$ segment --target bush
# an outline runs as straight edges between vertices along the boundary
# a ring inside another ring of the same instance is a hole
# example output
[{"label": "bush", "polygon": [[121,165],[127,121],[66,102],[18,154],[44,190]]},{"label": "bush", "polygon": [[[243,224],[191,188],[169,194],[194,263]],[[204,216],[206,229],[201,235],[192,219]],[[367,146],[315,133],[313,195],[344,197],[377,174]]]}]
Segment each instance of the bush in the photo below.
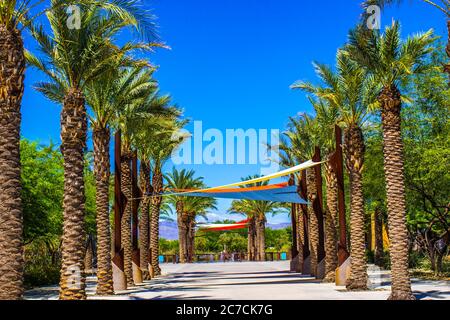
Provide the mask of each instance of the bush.
[{"label": "bush", "polygon": [[26,288],[30,288],[40,286],[53,285],[58,284],[60,277],[60,273],[61,261],[58,247],[53,247],[52,242],[46,240],[37,240],[26,246],[24,254],[25,258],[24,275],[24,284]]},{"label": "bush", "polygon": [[35,263],[30,263],[25,265],[24,276],[24,284],[26,288],[31,288],[40,286],[53,285],[58,284],[60,277],[60,265],[39,264]]},{"label": "bush", "polygon": [[416,251],[411,251],[409,255],[409,268],[418,268],[422,263],[423,265],[424,256],[420,252]]}]

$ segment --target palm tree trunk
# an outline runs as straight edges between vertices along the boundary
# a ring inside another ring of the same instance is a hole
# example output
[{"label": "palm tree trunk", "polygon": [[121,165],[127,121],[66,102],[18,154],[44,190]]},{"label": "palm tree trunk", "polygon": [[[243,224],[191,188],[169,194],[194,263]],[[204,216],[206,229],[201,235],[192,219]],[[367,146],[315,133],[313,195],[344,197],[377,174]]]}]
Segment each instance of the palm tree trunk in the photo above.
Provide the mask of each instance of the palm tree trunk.
[{"label": "palm tree trunk", "polygon": [[21,34],[17,29],[10,30],[0,23],[0,249],[0,300],[9,299],[21,299],[23,294],[23,225],[20,177],[21,173],[20,156],[20,135],[21,113],[20,109],[24,88],[24,82],[25,62],[23,44]]},{"label": "palm tree trunk", "polygon": [[193,218],[189,213],[186,217],[185,223],[186,237],[185,244],[186,244],[185,248],[186,256],[186,262],[188,263],[192,263],[193,261],[193,254],[192,249],[193,251],[193,247],[192,240],[193,242],[192,233],[192,222]]},{"label": "palm tree trunk", "polygon": [[310,169],[311,170],[307,170],[307,185],[308,201],[311,203],[308,207],[309,229],[310,241],[310,251],[311,271],[311,275],[315,276],[317,275],[318,257],[319,233],[319,229],[317,217],[314,211],[313,205],[314,201],[317,196],[316,177],[314,170]]},{"label": "palm tree trunk", "polygon": [[[160,209],[162,201],[161,196],[153,196],[151,199],[150,236],[150,252],[151,264],[153,271],[154,275],[157,276],[161,274],[161,270],[159,266],[159,225]],[[161,194],[163,189],[163,179],[161,169],[156,165],[153,173],[152,184],[154,194],[157,195]]]},{"label": "palm tree trunk", "polygon": [[122,191],[125,196],[126,200],[124,211],[121,221],[121,231],[122,245],[124,252],[124,272],[126,280],[127,287],[134,286],[133,276],[132,257],[133,248],[132,247],[132,233],[131,228],[132,210],[132,206],[133,202],[131,199],[133,198],[132,189],[131,164],[132,154],[129,152],[124,152],[121,161],[121,171],[122,169],[121,183]]},{"label": "palm tree trunk", "polygon": [[191,246],[190,239],[191,241],[190,232],[191,234],[190,225],[191,217],[188,215],[186,215],[185,218],[184,222],[184,226],[186,231],[185,236],[185,245],[186,259],[186,263],[191,263],[191,259],[190,244]]},{"label": "palm tree trunk", "polygon": [[248,260],[251,261],[255,261],[255,220],[254,216],[252,216],[248,225]]},{"label": "palm tree trunk", "polygon": [[194,262],[195,248],[195,216],[191,217],[189,228],[189,262],[192,263]]},{"label": "palm tree trunk", "polygon": [[140,263],[140,267],[142,271],[143,280],[150,280],[151,278],[150,273],[148,269],[149,261],[149,232],[150,224],[149,219],[150,199],[148,195],[151,191],[150,176],[150,165],[149,161],[141,161],[140,170],[140,187],[143,194],[144,195],[141,204],[141,214],[139,222],[139,229]]},{"label": "palm tree trunk", "polygon": [[191,218],[190,216],[186,216],[185,222],[185,228],[186,232],[185,237],[186,235],[185,243],[186,261],[186,263],[191,263],[191,242],[190,232],[191,234],[190,224]]},{"label": "palm tree trunk", "polygon": [[326,188],[326,202],[325,229],[326,227],[325,242],[326,255],[325,258],[325,275],[324,282],[335,282],[335,274],[338,266],[337,247],[337,238],[336,225],[338,210],[338,199],[337,195],[338,191],[337,176],[330,162],[326,162],[325,166]]},{"label": "palm tree trunk", "polygon": [[303,269],[304,259],[304,226],[303,213],[300,204],[296,204],[296,216],[297,224],[296,222],[297,230],[297,241],[298,247],[297,245],[298,255],[298,260],[301,270]]},{"label": "palm tree trunk", "polygon": [[176,204],[177,218],[178,225],[179,239],[179,259],[180,263],[186,263],[187,259],[186,244],[186,232],[187,234],[185,219],[186,221],[186,217],[184,216],[183,209],[183,202],[179,200]]},{"label": "palm tree trunk", "polygon": [[94,151],[94,173],[96,181],[96,208],[97,214],[96,218],[98,243],[97,254],[97,277],[98,279],[96,291],[97,295],[114,295],[112,274],[111,251],[111,234],[109,210],[109,193],[110,171],[110,133],[109,128],[103,128],[101,129],[94,129],[93,133]]},{"label": "palm tree trunk", "polygon": [[381,209],[378,205],[375,209],[374,213],[375,231],[375,252],[374,259],[375,265],[380,266],[384,265],[383,264],[383,245],[382,224],[382,218]]},{"label": "palm tree trunk", "polygon": [[259,228],[257,219],[255,216],[254,229],[254,257],[255,261],[260,261],[260,247],[259,245],[260,241],[259,236],[260,234],[258,228]]},{"label": "palm tree trunk", "polygon": [[384,88],[379,98],[381,104],[382,116],[383,138],[384,167],[385,173],[387,196],[388,220],[390,240],[390,249],[392,280],[392,290],[390,298],[394,300],[414,299],[411,289],[411,283],[408,268],[408,234],[406,224],[406,206],[405,197],[404,174],[403,144],[401,134],[401,94],[395,85],[390,87]]},{"label": "palm tree trunk", "polygon": [[85,214],[84,157],[84,150],[86,146],[87,126],[87,117],[84,99],[82,92],[78,89],[72,87],[66,95],[64,101],[61,116],[61,137],[62,141],[61,150],[64,161],[64,184],[63,217],[62,254],[62,260],[60,284],[60,299],[65,300],[82,299],[86,299],[84,266]]},{"label": "palm tree trunk", "polygon": [[258,261],[265,261],[265,217],[257,216],[256,223],[257,237],[258,257]]},{"label": "palm tree trunk", "polygon": [[362,183],[362,173],[365,149],[363,134],[361,128],[355,125],[346,129],[344,138],[345,142],[344,148],[346,157],[346,165],[349,172],[350,180],[350,216],[351,221],[350,225],[351,267],[349,278],[347,281],[347,289],[352,290],[367,290],[367,265],[365,257],[365,218],[364,203]]}]

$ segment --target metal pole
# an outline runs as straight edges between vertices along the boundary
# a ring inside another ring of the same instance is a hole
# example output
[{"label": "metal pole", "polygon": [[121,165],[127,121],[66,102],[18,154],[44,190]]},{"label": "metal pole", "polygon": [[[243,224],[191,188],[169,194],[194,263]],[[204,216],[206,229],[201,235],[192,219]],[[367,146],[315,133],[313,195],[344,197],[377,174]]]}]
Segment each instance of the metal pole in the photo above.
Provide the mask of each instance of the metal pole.
[{"label": "metal pole", "polygon": [[[299,254],[298,250],[297,235],[297,229],[296,204],[292,203],[291,206],[291,213],[292,233],[292,249],[291,247],[292,255],[292,259],[294,259]],[[294,175],[291,175],[289,181],[289,186],[291,186],[295,185],[295,179]]]}]

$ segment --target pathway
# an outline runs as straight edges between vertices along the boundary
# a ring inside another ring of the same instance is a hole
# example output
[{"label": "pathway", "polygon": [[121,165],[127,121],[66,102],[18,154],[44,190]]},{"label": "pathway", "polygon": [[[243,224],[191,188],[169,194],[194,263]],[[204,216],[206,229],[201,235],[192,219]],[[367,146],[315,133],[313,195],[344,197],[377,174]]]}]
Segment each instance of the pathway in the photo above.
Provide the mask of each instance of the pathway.
[{"label": "pathway", "polygon": [[[249,300],[253,299],[264,300],[386,300],[390,293],[389,280],[389,273],[385,271],[368,270],[372,284],[372,290],[364,292],[347,292],[344,287],[337,287],[333,284],[325,284],[313,278],[286,271],[290,268],[288,260],[281,262],[247,262],[180,265],[162,264],[163,276],[124,292],[119,292],[115,297],[106,297],[106,299],[198,299]],[[414,279],[413,284],[414,293],[418,299],[443,299],[450,300],[450,283],[443,281],[427,281]],[[57,287],[48,287],[28,291],[25,297],[31,299],[57,299]],[[88,280],[88,289],[89,299],[99,299],[95,295],[95,278],[91,277]]]}]

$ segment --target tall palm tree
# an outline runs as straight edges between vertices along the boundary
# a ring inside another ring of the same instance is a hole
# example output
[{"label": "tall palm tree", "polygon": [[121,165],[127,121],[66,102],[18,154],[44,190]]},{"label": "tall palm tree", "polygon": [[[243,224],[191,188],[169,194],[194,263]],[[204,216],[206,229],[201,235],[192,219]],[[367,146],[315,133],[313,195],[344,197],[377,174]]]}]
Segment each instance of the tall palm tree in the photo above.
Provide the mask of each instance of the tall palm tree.
[{"label": "tall palm tree", "polygon": [[[174,167],[171,172],[164,176],[167,183],[167,188],[173,191],[180,191],[201,189],[205,187],[203,180],[203,177],[195,177],[195,171],[183,169],[179,171]],[[174,206],[177,214],[177,218],[179,238],[179,247],[180,263],[187,263],[187,241],[186,243],[188,229],[187,228],[188,218],[185,213],[184,206],[187,197],[176,194],[168,197],[168,201]]]},{"label": "tall palm tree", "polygon": [[206,214],[211,210],[217,209],[216,205],[217,201],[213,198],[188,197],[184,201],[183,209],[184,211],[183,216],[184,214],[185,219],[183,220],[185,224],[186,234],[185,233],[186,239],[182,242],[186,242],[187,263],[193,263],[193,259],[195,252],[195,234],[196,218],[200,216],[206,219]]},{"label": "tall palm tree", "polygon": [[[265,261],[265,226],[267,221],[266,217],[268,213],[274,215],[280,212],[283,207],[283,205],[279,203],[271,201],[238,200],[234,200],[228,212],[244,214],[252,220],[249,229],[249,234],[251,231],[249,242],[249,255],[251,255],[254,249],[254,257],[258,261]],[[241,187],[254,187],[267,186],[269,182],[268,181],[264,181],[253,184],[249,184]],[[261,177],[258,175],[243,177],[241,180],[244,181],[255,179]]]},{"label": "tall palm tree", "polygon": [[231,205],[228,211],[229,213],[238,214],[244,215],[248,220],[247,227],[247,261],[259,261],[260,257],[259,250],[260,252],[260,247],[257,242],[258,238],[257,236],[256,219],[256,214],[252,213],[251,210],[249,201],[243,200],[234,200]]},{"label": "tall palm tree", "polygon": [[350,33],[350,42],[346,49],[347,55],[368,70],[376,83],[381,84],[381,90],[377,91],[379,107],[381,111],[383,138],[384,167],[387,193],[388,222],[391,239],[390,244],[390,251],[392,266],[392,291],[390,299],[414,299],[411,289],[411,285],[408,270],[408,242],[406,222],[406,211],[404,177],[403,141],[401,135],[401,117],[402,97],[399,87],[407,83],[411,75],[421,73],[424,69],[424,59],[432,50],[430,46],[433,42],[432,30],[425,33],[413,36],[404,41],[400,40],[400,24],[394,21],[392,26],[387,28],[383,35],[358,28]]},{"label": "tall palm tree", "polygon": [[[448,30],[447,39],[447,43],[446,52],[449,59],[450,57],[450,0],[419,0],[428,4],[441,11],[445,16],[447,20],[447,32]],[[400,3],[404,0],[366,0],[364,3],[364,8],[368,8],[368,6],[373,5],[377,5],[383,8],[388,5],[395,3]],[[450,78],[450,62],[448,62],[444,68],[444,71],[449,74],[449,80]],[[450,86],[450,81],[449,84]]]},{"label": "tall palm tree", "polygon": [[27,10],[27,3],[18,1],[3,1],[0,5],[0,222],[0,262],[0,299],[21,299],[23,292],[23,240],[21,188],[20,177],[21,172],[20,159],[20,135],[21,113],[20,109],[24,88],[25,61],[22,35],[19,25],[22,21],[23,15]]},{"label": "tall palm tree", "polygon": [[362,290],[367,289],[367,266],[365,258],[365,236],[364,231],[365,223],[364,202],[362,186],[362,176],[365,147],[363,133],[363,128],[368,118],[370,108],[374,106],[375,98],[374,91],[375,85],[372,77],[368,76],[364,70],[346,56],[341,50],[337,53],[337,70],[335,74],[332,69],[323,65],[316,65],[316,70],[323,84],[323,87],[302,83],[298,84],[299,87],[312,93],[320,99],[324,99],[328,105],[334,108],[338,108],[340,123],[345,126],[344,137],[344,150],[347,168],[350,177],[351,201],[350,207],[351,215],[351,273],[346,288],[353,290]]},{"label": "tall palm tree", "polygon": [[234,213],[242,214],[246,216],[249,221],[247,228],[248,229],[247,234],[247,249],[248,261],[254,261],[258,260],[259,254],[259,249],[256,242],[256,215],[253,214],[250,207],[251,203],[245,200],[236,200],[232,202],[230,209],[229,207],[229,212]]}]

